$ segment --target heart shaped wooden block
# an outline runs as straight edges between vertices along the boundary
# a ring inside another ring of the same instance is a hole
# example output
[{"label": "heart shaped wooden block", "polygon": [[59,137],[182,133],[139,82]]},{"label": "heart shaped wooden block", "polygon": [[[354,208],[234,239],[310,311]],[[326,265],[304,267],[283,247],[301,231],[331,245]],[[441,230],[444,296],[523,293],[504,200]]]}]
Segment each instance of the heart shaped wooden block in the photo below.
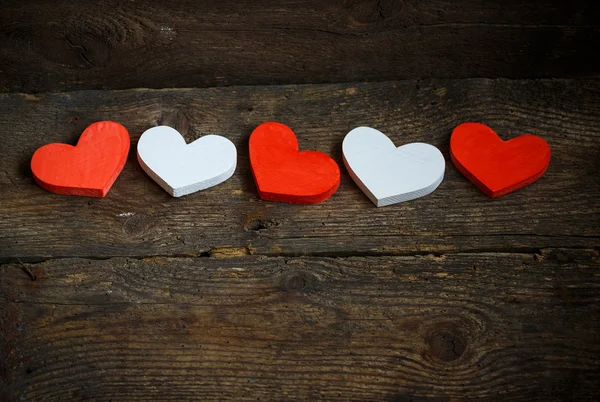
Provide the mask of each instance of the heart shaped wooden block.
[{"label": "heart shaped wooden block", "polygon": [[423,143],[410,143],[397,148],[394,144],[386,135],[375,129],[367,127],[358,127],[349,132],[344,139],[342,147],[344,162],[351,177],[372,202],[378,207],[385,206],[422,197],[434,191],[443,180],[445,168],[445,161],[443,156],[437,148],[431,145]]},{"label": "heart shaped wooden block", "polygon": [[455,128],[451,136],[450,147],[451,157],[456,167],[464,175],[484,193],[493,199],[502,196],[526,186],[538,180],[547,170],[550,160],[550,148],[546,141],[539,137],[531,135],[523,135],[504,142],[491,128],[483,124],[475,123],[464,123]]},{"label": "heart shaped wooden block", "polygon": [[314,204],[328,199],[338,188],[340,181],[340,173],[338,165],[327,155],[320,152],[310,151],[299,152],[297,139],[293,131],[284,124],[273,122],[266,122],[257,127],[250,136],[249,148],[251,168],[260,198],[264,200],[303,204]]},{"label": "heart shaped wooden block", "polygon": [[237,152],[235,146],[229,139],[216,135],[206,135],[188,144],[178,131],[168,126],[158,126],[145,131],[139,139],[137,148],[138,160],[143,170],[166,191],[174,197],[178,197],[196,192],[219,184],[230,178],[236,169],[237,159]]},{"label": "heart shaped wooden block", "polygon": [[99,197],[105,197],[124,166],[128,155],[130,144],[129,132],[120,124],[109,121],[101,121],[88,126],[81,136],[76,146],[58,143],[48,144],[36,150],[31,161],[31,168],[34,178],[39,186],[51,192],[59,194]]}]

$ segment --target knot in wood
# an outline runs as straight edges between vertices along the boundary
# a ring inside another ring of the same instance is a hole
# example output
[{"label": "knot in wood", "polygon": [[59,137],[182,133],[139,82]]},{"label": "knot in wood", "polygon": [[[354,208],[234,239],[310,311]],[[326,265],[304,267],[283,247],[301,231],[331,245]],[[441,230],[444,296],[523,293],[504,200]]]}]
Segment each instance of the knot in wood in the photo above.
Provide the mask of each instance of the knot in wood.
[{"label": "knot in wood", "polygon": [[39,38],[41,52],[45,58],[57,64],[73,68],[82,69],[96,68],[105,66],[109,62],[110,56],[110,47],[104,39],[101,33],[93,30],[89,31],[84,27],[77,26],[72,28],[69,32],[63,34],[54,31],[41,33]]},{"label": "knot in wood", "polygon": [[147,233],[152,225],[153,221],[151,217],[141,214],[136,214],[130,218],[123,224],[122,231],[127,235],[134,237],[139,237]]},{"label": "knot in wood", "polygon": [[345,9],[348,10],[349,18],[361,24],[374,24],[391,18],[397,15],[402,9],[404,5],[404,2],[395,0],[371,0],[367,1],[361,0],[347,0],[345,4]]},{"label": "knot in wood", "polygon": [[175,129],[185,138],[188,143],[193,141],[194,139],[189,138],[188,134],[190,133],[190,123],[189,119],[186,114],[182,111],[178,110],[167,110],[162,112],[162,113],[157,120],[157,124],[171,127]]},{"label": "knot in wood", "polygon": [[303,272],[294,272],[287,275],[283,278],[282,283],[282,288],[287,292],[304,292],[309,291],[314,289],[317,282],[317,278],[313,275],[309,273]]},{"label": "knot in wood", "polygon": [[430,355],[437,360],[448,363],[459,359],[464,353],[467,347],[467,343],[465,339],[454,331],[441,329],[431,332],[426,338],[426,342],[429,347]]},{"label": "knot in wood", "polygon": [[272,219],[267,219],[259,217],[257,218],[252,218],[248,220],[245,226],[245,231],[253,231],[259,233],[267,230],[272,227],[276,227],[282,224],[282,220]]}]

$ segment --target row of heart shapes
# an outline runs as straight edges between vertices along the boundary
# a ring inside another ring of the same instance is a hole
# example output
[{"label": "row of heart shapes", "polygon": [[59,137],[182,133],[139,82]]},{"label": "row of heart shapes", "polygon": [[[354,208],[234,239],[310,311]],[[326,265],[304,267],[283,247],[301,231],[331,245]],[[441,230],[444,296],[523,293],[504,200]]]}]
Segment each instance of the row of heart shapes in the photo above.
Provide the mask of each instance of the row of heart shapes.
[{"label": "row of heart shapes", "polygon": [[[433,192],[443,180],[445,168],[444,156],[435,146],[423,143],[411,143],[398,147],[383,133],[368,127],[357,127],[347,134],[342,143],[343,159],[350,176],[375,205],[384,206],[418,198]],[[326,200],[337,190],[340,182],[340,171],[336,162],[324,153],[312,151],[299,152],[297,139],[293,131],[283,123],[267,122],[257,127],[251,134],[249,142],[250,164],[260,199],[305,204],[317,203]],[[64,144],[48,144],[38,149],[32,157],[31,168],[36,182],[43,188],[54,193],[98,197],[105,197],[124,166],[129,150],[130,139],[126,128],[116,122],[104,121],[91,124],[81,136],[76,146]],[[487,195],[493,198],[507,194],[532,183],[543,175],[549,164],[550,148],[542,138],[531,135],[525,135],[506,141],[501,140],[491,128],[479,123],[463,123],[453,131],[450,143],[450,155],[458,170]],[[177,197],[193,193],[222,183],[233,175],[237,162],[237,152],[233,143],[224,137],[216,135],[206,135],[188,145],[177,130],[166,126],[158,126],[145,131],[139,139],[137,149],[138,161],[145,172],[172,196]]]}]

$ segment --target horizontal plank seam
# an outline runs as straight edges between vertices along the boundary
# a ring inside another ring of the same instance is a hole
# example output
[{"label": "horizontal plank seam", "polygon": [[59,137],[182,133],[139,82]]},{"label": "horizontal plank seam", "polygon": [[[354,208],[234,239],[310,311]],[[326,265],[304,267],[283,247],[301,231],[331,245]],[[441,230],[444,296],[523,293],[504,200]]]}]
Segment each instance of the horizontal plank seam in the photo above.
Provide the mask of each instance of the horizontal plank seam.
[{"label": "horizontal plank seam", "polygon": [[134,87],[122,89],[111,89],[107,90],[99,89],[88,89],[65,91],[47,91],[25,92],[0,92],[0,97],[12,95],[41,95],[75,93],[95,92],[99,91],[116,93],[120,92],[135,91],[162,92],[171,91],[191,91],[199,89],[205,90],[216,89],[257,88],[270,89],[268,88],[323,86],[326,85],[343,87],[344,86],[364,85],[365,83],[386,85],[396,83],[400,84],[405,83],[410,83],[417,84],[425,82],[437,82],[441,81],[448,82],[483,81],[496,82],[503,81],[519,83],[536,82],[556,83],[558,81],[565,83],[578,81],[594,83],[600,85],[600,75],[595,75],[572,77],[530,78],[489,77],[481,76],[477,77],[459,78],[446,77],[444,78],[427,78],[396,80],[385,79],[379,80],[350,81],[312,82],[260,85],[242,84],[211,86],[187,87],[165,87],[161,88],[141,87]]},{"label": "horizontal plank seam", "polygon": [[545,248],[538,248],[508,249],[499,250],[483,249],[468,251],[441,253],[429,252],[427,251],[415,253],[375,252],[370,251],[345,253],[335,252],[331,253],[323,252],[307,253],[303,254],[293,253],[255,253],[246,255],[215,257],[211,257],[209,252],[204,252],[198,255],[175,254],[167,255],[128,256],[122,255],[106,256],[102,257],[90,256],[67,256],[45,257],[8,257],[0,259],[0,265],[19,264],[36,265],[56,261],[75,259],[98,261],[105,261],[113,259],[125,259],[141,261],[151,258],[177,259],[194,260],[209,258],[216,260],[236,259],[252,257],[285,258],[341,258],[364,257],[382,258],[391,257],[426,257],[430,256],[438,258],[444,256],[468,256],[479,255],[484,256],[488,255],[499,256],[522,256],[533,257],[557,250],[565,251],[592,252],[600,253],[600,248],[578,247],[549,247]]},{"label": "horizontal plank seam", "polygon": [[202,28],[198,29],[178,28],[178,32],[194,33],[221,32],[244,33],[270,33],[276,31],[307,32],[321,33],[341,36],[362,37],[366,37],[398,31],[427,29],[434,28],[466,28],[475,27],[498,28],[504,28],[511,29],[515,28],[526,29],[585,29],[596,30],[596,26],[592,24],[575,24],[571,25],[551,24],[508,24],[479,22],[477,23],[446,23],[428,24],[402,25],[388,29],[376,30],[368,32],[346,32],[323,29],[292,27],[275,26],[267,28],[252,29]]},{"label": "horizontal plank seam", "polygon": [[[548,234],[526,233],[493,233],[491,234],[444,234],[439,236],[442,237],[452,238],[469,237],[473,238],[490,237],[530,237],[553,238],[595,239],[600,240],[600,236],[574,235],[558,235]],[[401,238],[406,237],[410,238],[415,237],[419,237],[419,235],[407,234],[354,234],[350,237],[356,238],[357,237],[375,238],[380,237],[388,237]],[[324,239],[334,237],[341,237],[333,235],[334,236],[288,236],[277,239],[280,240],[311,239]]]}]

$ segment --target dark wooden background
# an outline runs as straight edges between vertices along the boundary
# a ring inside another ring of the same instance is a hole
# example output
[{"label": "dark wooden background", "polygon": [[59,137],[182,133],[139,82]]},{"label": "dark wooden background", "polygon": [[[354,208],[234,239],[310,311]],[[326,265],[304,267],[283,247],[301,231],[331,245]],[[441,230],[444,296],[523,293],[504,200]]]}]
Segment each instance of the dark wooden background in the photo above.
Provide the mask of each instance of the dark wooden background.
[{"label": "dark wooden background", "polygon": [[[415,1],[302,0],[292,1],[25,1],[3,0],[0,11],[0,401],[75,400],[280,400],[433,401],[490,400],[593,401],[600,399],[600,252],[600,7],[587,0]],[[397,144],[421,140],[440,147],[447,161],[446,178],[437,191],[422,199],[378,209],[359,191],[342,166],[341,141],[348,130],[366,124],[386,132]],[[267,120],[281,121],[296,130],[301,148],[328,152],[342,167],[342,183],[336,195],[320,205],[300,206],[259,201],[249,169],[246,143],[253,128]],[[75,143],[85,126],[101,119],[124,123],[133,138],[130,159],[106,199],[56,196],[36,187],[28,167],[36,148],[50,142]],[[479,121],[494,127],[505,140],[526,132],[545,137],[553,152],[548,174],[531,186],[497,200],[487,199],[451,165],[447,148],[452,128],[464,121]],[[233,178],[220,186],[179,199],[171,198],[144,174],[136,161],[135,146],[142,131],[159,124],[173,125],[190,141],[209,132],[224,135],[239,147],[238,168]]]}]

